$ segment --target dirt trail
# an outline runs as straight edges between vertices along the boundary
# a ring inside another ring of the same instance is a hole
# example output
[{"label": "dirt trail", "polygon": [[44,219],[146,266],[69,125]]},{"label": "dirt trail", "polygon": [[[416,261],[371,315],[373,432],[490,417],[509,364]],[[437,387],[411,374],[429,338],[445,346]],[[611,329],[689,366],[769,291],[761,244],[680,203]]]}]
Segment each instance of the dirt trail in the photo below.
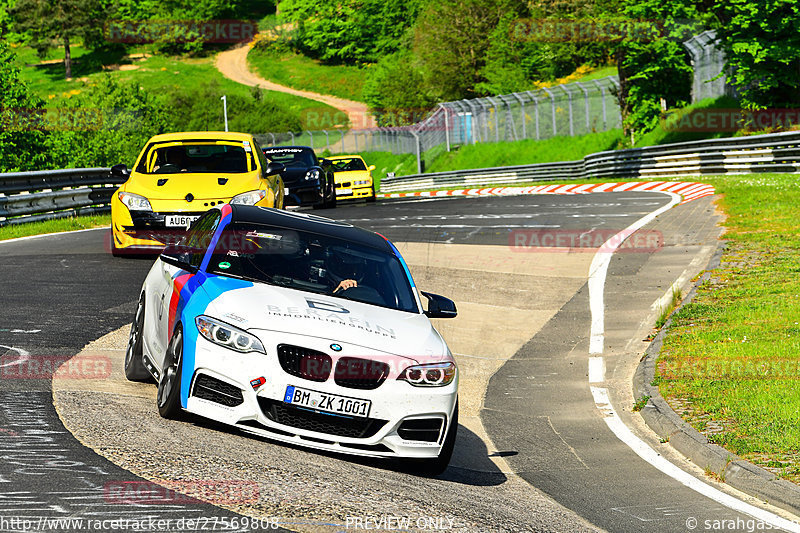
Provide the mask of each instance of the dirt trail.
[{"label": "dirt trail", "polygon": [[228,50],[217,55],[215,63],[217,69],[226,77],[238,83],[250,86],[256,86],[264,89],[286,93],[325,103],[342,111],[348,116],[351,128],[355,130],[376,127],[375,121],[366,104],[332,96],[286,87],[264,79],[248,69],[247,56],[251,48],[248,44],[244,45]]}]

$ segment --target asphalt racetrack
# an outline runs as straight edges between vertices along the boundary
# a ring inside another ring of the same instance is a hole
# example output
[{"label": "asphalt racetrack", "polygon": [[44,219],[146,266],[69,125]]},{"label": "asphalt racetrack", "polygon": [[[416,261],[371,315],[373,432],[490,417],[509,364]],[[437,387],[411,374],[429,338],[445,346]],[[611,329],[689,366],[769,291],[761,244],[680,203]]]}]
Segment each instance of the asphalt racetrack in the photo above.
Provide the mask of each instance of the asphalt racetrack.
[{"label": "asphalt racetrack", "polygon": [[[615,433],[609,413],[654,452],[726,494],[744,498],[701,474],[646,429],[632,409],[631,379],[657,311],[652,305],[678,280],[687,281],[704,268],[717,248],[718,218],[709,197],[671,208],[644,227],[641,240],[611,255],[605,279],[602,372],[590,371],[590,272],[597,249],[580,236],[611,236],[671,202],[663,193],[624,192],[569,196],[525,196],[388,200],[375,205],[345,204],[334,210],[314,212],[377,231],[396,243],[408,262],[418,288],[454,298],[460,317],[435,322],[456,356],[461,374],[461,422],[452,466],[438,479],[415,476],[394,463],[337,456],[269,442],[200,420],[166,421],[157,416],[154,385],[125,382],[120,371],[126,335],[140,287],[153,259],[114,259],[105,249],[106,229],[2,243],[0,330],[0,531],[19,531],[51,519],[168,521],[169,530],[255,531],[279,525],[293,531],[354,531],[381,524],[383,529],[477,531],[686,531],[722,520],[753,520],[752,516],[685,485],[646,461]],[[22,372],[9,363],[26,358],[58,365],[83,351],[82,357],[109,363],[89,379],[59,379]],[[159,490],[175,480],[224,480],[235,494],[214,495],[205,503]],[[155,495],[135,502],[119,496],[119,486],[144,487]],[[51,531],[87,530],[77,523],[51,524]],[[188,519],[205,520],[209,528],[186,529]],[[236,521],[243,518],[258,518],[257,527]]]}]

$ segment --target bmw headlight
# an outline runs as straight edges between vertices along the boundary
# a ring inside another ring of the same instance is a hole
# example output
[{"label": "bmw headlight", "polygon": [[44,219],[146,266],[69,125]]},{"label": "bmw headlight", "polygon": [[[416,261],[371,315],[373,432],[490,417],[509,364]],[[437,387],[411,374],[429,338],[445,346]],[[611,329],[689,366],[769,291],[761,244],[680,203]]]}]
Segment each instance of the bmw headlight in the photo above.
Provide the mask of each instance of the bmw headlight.
[{"label": "bmw headlight", "polygon": [[319,179],[320,177],[320,170],[318,169],[312,169],[307,172],[307,173],[305,177],[306,180],[312,180]]},{"label": "bmw headlight", "polygon": [[257,352],[266,353],[262,343],[258,338],[251,334],[223,322],[211,318],[207,316],[198,316],[195,321],[199,333],[206,339],[211,342],[235,351],[242,353]]},{"label": "bmw headlight", "polygon": [[237,195],[231,199],[230,204],[254,205],[258,202],[262,200],[266,195],[266,191],[262,190],[255,190]]},{"label": "bmw headlight", "polygon": [[152,211],[152,207],[148,199],[142,196],[136,194],[125,192],[119,192],[118,196],[121,202],[131,211]]},{"label": "bmw headlight", "polygon": [[398,376],[397,380],[404,380],[412,385],[420,387],[436,387],[449,385],[453,380],[456,374],[456,366],[451,362],[443,363],[420,365],[408,367]]}]

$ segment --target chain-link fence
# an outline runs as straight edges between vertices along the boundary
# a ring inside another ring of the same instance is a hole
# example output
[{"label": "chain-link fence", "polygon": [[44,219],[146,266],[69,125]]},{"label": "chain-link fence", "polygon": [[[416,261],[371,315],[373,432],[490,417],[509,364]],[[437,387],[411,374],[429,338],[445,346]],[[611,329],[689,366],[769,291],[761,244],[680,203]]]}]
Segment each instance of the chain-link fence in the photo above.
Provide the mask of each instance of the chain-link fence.
[{"label": "chain-link fence", "polygon": [[717,97],[725,95],[735,96],[735,90],[728,84],[727,75],[724,71],[726,63],[726,55],[719,45],[716,33],[712,30],[708,30],[693,37],[683,43],[690,56],[693,69],[692,102],[697,102],[704,99]]},{"label": "chain-link fence", "polygon": [[255,136],[264,146],[285,145],[308,145],[320,152],[326,151],[333,154],[354,153],[365,151],[385,151],[397,154],[410,153],[421,154],[438,146],[444,146],[448,151],[454,146],[489,142],[514,141],[525,139],[545,139],[557,136],[572,136],[618,128],[621,124],[621,117],[616,97],[616,90],[619,85],[617,77],[608,77],[596,80],[566,84],[524,92],[439,104],[424,120],[406,127],[376,128],[365,130],[328,130],[261,134]]}]

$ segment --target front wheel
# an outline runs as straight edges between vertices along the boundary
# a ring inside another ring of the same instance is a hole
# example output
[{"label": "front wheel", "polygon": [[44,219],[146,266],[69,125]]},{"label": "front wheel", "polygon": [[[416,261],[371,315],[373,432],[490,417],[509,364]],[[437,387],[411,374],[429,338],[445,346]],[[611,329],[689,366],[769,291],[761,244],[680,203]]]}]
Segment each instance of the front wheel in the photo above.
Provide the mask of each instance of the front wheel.
[{"label": "front wheel", "polygon": [[131,381],[145,381],[149,380],[151,376],[144,366],[143,357],[143,337],[145,313],[145,295],[142,293],[138,302],[135,317],[130,330],[128,346],[126,352],[124,364],[124,369],[126,378]]},{"label": "front wheel", "polygon": [[375,203],[376,201],[376,195],[374,185],[371,188],[371,196],[366,197],[366,202],[369,203]]},{"label": "front wheel", "polygon": [[165,366],[163,370],[158,385],[157,398],[157,404],[160,415],[165,418],[172,419],[178,418],[181,411],[180,396],[182,363],[183,341],[182,329],[180,324],[176,329],[168,346],[165,361]]}]

